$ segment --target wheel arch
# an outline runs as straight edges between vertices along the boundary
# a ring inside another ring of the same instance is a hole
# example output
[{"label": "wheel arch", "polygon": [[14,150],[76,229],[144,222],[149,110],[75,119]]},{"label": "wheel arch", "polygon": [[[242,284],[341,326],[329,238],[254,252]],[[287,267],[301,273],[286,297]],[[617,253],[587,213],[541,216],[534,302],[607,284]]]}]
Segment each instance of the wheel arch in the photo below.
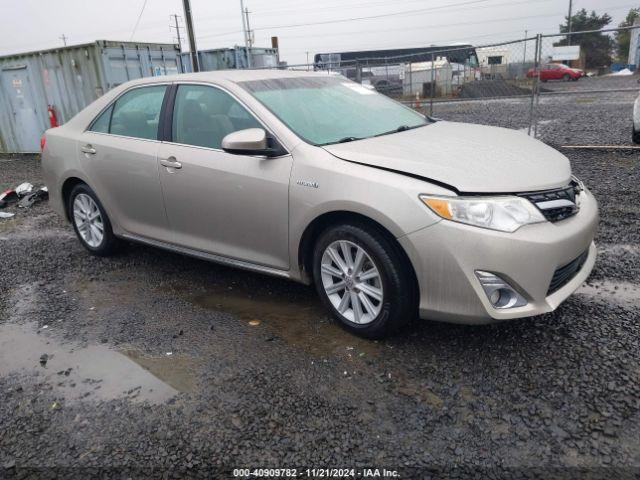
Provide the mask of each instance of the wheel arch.
[{"label": "wheel arch", "polygon": [[69,222],[71,219],[69,216],[69,197],[74,187],[80,184],[88,185],[86,181],[76,176],[69,176],[63,183],[61,187],[61,197],[64,208],[65,217]]},{"label": "wheel arch", "polygon": [[341,224],[353,224],[367,227],[376,231],[382,235],[393,245],[394,245],[406,264],[407,270],[411,275],[417,293],[418,285],[417,275],[409,256],[405,250],[388,228],[377,221],[361,213],[347,210],[336,210],[323,213],[314,218],[306,227],[300,239],[298,246],[298,256],[297,260],[300,271],[303,278],[309,280],[313,277],[312,273],[313,269],[312,263],[314,246],[317,239],[321,233],[331,226]]}]

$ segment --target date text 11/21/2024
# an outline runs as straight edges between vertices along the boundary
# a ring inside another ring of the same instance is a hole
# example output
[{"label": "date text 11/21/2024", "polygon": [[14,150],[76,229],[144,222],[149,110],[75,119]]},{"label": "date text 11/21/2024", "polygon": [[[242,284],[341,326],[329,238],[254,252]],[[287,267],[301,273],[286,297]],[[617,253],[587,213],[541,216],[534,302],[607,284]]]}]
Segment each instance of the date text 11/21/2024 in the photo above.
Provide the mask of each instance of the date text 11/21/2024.
[{"label": "date text 11/21/2024", "polygon": [[255,469],[233,469],[233,476],[237,478],[398,478],[399,474],[397,470],[388,469],[370,468],[357,469],[349,468],[310,468],[306,469],[288,468],[259,468]]}]

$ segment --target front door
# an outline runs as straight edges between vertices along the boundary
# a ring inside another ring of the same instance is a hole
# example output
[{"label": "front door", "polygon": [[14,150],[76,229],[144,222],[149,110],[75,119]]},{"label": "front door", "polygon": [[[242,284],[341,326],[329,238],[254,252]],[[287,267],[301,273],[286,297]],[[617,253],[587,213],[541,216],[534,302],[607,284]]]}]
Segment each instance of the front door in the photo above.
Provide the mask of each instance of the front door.
[{"label": "front door", "polygon": [[253,115],[228,93],[213,86],[183,84],[179,86],[176,95],[172,121],[172,141],[162,143],[159,153],[160,177],[168,219],[177,244],[201,251],[280,269],[289,269],[288,230],[288,193],[292,159],[290,155],[274,158],[268,158],[229,154],[221,150],[222,138],[231,132],[248,128],[264,128]]},{"label": "front door", "polygon": [[38,115],[32,88],[29,79],[28,70],[26,66],[25,67],[1,71],[4,85],[4,91],[8,94],[8,99],[14,120],[14,129],[18,152],[39,152],[39,142],[44,129]]}]

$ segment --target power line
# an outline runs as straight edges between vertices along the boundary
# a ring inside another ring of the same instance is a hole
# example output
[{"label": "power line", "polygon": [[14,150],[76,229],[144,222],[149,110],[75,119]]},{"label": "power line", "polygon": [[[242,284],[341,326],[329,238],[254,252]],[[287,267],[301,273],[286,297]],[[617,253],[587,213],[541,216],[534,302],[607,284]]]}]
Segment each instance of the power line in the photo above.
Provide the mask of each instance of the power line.
[{"label": "power line", "polygon": [[330,24],[341,23],[381,18],[427,12],[441,9],[453,6],[460,6],[481,3],[485,3],[492,0],[471,0],[469,1],[436,7],[408,10],[368,16],[347,18],[345,19],[339,19],[315,22],[263,27],[257,28],[254,30],[293,28],[307,26]]},{"label": "power line", "polygon": [[[369,16],[330,20],[317,22],[273,26],[254,28],[254,30],[263,30],[276,29],[293,28],[305,26],[320,25],[339,23],[372,19],[426,12],[431,11],[445,9],[451,7],[467,5],[481,3],[485,3],[493,0],[471,0],[464,2],[433,7],[395,12],[373,15]],[[210,38],[230,35],[243,32],[235,30],[226,32],[199,36],[202,38]]]},{"label": "power line", "polygon": [[130,37],[130,41],[132,41],[136,31],[138,27],[143,14],[148,0],[144,0],[143,4],[141,9],[134,27]]},{"label": "power line", "polygon": [[[311,11],[323,10],[321,11],[339,9],[341,10],[364,7],[389,6],[389,1],[384,1],[375,0],[372,2],[365,2],[350,4],[345,4],[344,2],[334,5],[313,6],[309,8],[305,8],[301,9],[296,6],[296,13],[303,13]],[[254,13],[260,14],[262,17],[266,13],[291,12],[291,8],[283,7],[274,9],[270,8],[264,10],[260,9]],[[401,1],[408,3],[424,3],[424,0],[396,0],[393,3],[398,3]]]},{"label": "power line", "polygon": [[[478,23],[476,20],[469,22],[458,22],[446,24],[439,23],[435,24],[424,24],[418,27],[387,29],[378,29],[368,30],[372,33],[382,33],[399,31],[422,30],[429,27],[433,29],[456,26],[463,26],[474,25]],[[495,23],[516,20],[526,20],[538,18],[558,17],[564,14],[560,11],[559,13],[517,17],[510,17],[488,20],[484,20],[483,23]],[[327,34],[312,34],[306,33],[305,35],[293,36],[281,36],[281,38],[299,38],[322,37],[326,38]],[[334,33],[330,36],[343,36],[347,35],[351,36],[366,32],[365,30],[355,31],[352,30],[348,32],[338,33]],[[613,11],[628,8],[634,4],[628,4],[609,7],[607,11]],[[304,51],[299,51],[296,53],[304,53]],[[370,43],[365,46],[370,48]],[[355,49],[359,47],[351,47],[351,49]],[[475,37],[466,37],[470,39]]]},{"label": "power line", "polygon": [[[465,26],[477,24],[476,20],[469,22],[459,22],[447,24],[443,24],[439,23],[435,24],[424,24],[419,27],[388,29],[382,29],[373,31],[370,33],[383,33],[399,31],[422,30],[426,28],[430,28],[434,29],[455,26]],[[489,20],[485,20],[484,23],[498,23],[506,21],[519,20],[550,17],[556,17],[560,14],[557,13],[553,14],[546,14],[530,16],[514,17],[506,17]],[[334,34],[331,36],[346,35],[353,35],[359,33],[365,33],[363,32],[347,32],[349,33],[338,34]],[[325,37],[327,36],[322,34],[310,35],[308,34],[304,37]],[[282,38],[292,38],[283,36]]]},{"label": "power line", "polygon": [[[446,27],[460,25],[468,25],[478,22],[472,22],[466,23],[456,22],[454,23],[444,24],[440,23],[431,25],[421,25],[418,27],[403,27],[387,29],[373,28],[369,29],[351,30],[347,32],[334,33],[330,36],[348,36],[365,33],[382,33],[402,31],[422,30],[426,27],[433,28]],[[514,2],[508,2],[492,5],[496,7],[500,6],[515,5],[531,3],[532,1],[549,2],[555,0],[524,0],[526,1]],[[327,37],[325,34],[309,34],[307,33],[303,35],[283,35],[279,38],[289,39],[298,38],[305,38],[317,36]],[[506,20],[515,19],[512,17],[508,17]],[[556,16],[555,13],[549,16]],[[494,20],[488,20],[489,23]],[[501,22],[504,19],[500,19]]]}]

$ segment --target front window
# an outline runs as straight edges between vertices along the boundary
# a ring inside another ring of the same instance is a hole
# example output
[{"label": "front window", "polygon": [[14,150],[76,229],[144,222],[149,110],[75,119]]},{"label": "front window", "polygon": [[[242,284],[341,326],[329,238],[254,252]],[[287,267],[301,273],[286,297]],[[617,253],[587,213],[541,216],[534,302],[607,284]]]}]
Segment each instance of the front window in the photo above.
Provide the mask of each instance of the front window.
[{"label": "front window", "polygon": [[426,125],[430,122],[422,115],[370,89],[341,77],[294,77],[242,82],[240,84],[271,111],[296,134],[309,143],[323,145],[372,137]]},{"label": "front window", "polygon": [[261,124],[239,103],[227,93],[217,88],[200,85],[185,85],[178,86],[173,116],[172,138],[173,142],[216,149],[220,149],[223,138],[230,133],[240,130],[251,128],[262,128]]}]

